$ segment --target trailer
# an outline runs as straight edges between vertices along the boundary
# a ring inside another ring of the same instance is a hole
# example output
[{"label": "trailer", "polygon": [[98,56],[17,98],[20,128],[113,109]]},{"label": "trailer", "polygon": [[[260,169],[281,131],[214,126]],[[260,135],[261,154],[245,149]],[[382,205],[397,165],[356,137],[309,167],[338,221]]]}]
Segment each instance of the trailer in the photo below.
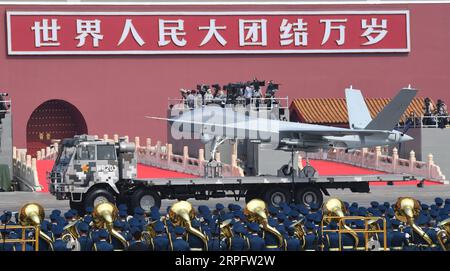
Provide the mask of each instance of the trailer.
[{"label": "trailer", "polygon": [[130,143],[120,138],[119,142],[95,139],[91,136],[83,135],[63,140],[54,166],[48,177],[50,191],[59,200],[69,200],[71,208],[83,213],[88,206],[94,206],[102,202],[107,201],[114,203],[126,203],[130,208],[140,207],[148,212],[153,206],[160,207],[162,200],[208,200],[212,198],[233,198],[238,201],[244,197],[247,202],[255,198],[262,199],[271,205],[279,206],[282,202],[309,205],[313,203],[322,204],[324,195],[329,195],[328,189],[348,189],[355,193],[366,193],[370,192],[369,182],[386,182],[419,180],[414,176],[395,174],[347,176],[331,176],[305,175],[307,168],[297,174],[295,170],[288,176],[221,177],[221,163],[213,161],[205,165],[205,176],[195,178],[163,178],[141,179],[137,178],[137,162],[134,143]]}]

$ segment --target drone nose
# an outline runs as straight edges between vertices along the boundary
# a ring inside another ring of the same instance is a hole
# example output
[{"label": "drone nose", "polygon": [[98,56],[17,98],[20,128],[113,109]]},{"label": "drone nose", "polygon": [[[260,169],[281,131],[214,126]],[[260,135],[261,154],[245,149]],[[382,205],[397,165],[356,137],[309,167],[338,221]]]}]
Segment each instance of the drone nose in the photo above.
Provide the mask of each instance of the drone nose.
[{"label": "drone nose", "polygon": [[404,142],[413,140],[414,138],[408,135],[404,134],[400,137],[400,142]]}]

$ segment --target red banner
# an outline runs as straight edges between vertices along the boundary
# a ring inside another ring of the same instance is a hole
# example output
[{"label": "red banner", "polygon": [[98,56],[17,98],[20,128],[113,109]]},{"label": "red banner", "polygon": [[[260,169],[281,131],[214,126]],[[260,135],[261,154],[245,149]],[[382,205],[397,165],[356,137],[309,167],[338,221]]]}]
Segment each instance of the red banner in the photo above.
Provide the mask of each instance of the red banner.
[{"label": "red banner", "polygon": [[318,12],[314,11],[296,12],[35,12],[7,11],[8,55],[52,55],[89,54],[94,55],[109,54],[199,54],[300,53],[360,53],[383,52],[410,52],[409,11],[328,11]]}]

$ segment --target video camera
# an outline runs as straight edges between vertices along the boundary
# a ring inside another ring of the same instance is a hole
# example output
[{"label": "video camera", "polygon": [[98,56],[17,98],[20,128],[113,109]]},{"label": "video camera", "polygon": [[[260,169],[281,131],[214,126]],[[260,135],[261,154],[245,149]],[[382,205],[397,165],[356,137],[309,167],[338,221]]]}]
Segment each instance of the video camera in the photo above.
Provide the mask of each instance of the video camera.
[{"label": "video camera", "polygon": [[251,83],[255,89],[255,90],[259,90],[261,86],[265,86],[265,81],[263,80],[264,81],[259,81],[256,79],[254,79]]}]

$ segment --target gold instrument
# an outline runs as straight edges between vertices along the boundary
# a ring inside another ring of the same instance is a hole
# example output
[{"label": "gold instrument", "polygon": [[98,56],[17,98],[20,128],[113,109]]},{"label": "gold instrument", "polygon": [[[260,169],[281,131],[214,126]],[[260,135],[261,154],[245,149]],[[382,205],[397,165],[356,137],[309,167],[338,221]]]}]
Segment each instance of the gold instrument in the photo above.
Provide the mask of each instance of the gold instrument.
[{"label": "gold instrument", "polygon": [[52,251],[53,249],[53,242],[55,241],[41,230],[40,229],[40,225],[41,221],[43,221],[45,217],[45,213],[43,207],[40,205],[36,203],[29,203],[27,204],[26,204],[20,209],[19,214],[19,223],[24,226],[29,226],[29,225],[37,227],[39,227],[39,235],[49,246]]},{"label": "gold instrument", "polygon": [[204,250],[207,251],[208,249],[208,240],[205,234],[194,228],[191,224],[191,220],[195,218],[195,210],[189,202],[185,201],[180,201],[174,204],[173,204],[169,211],[169,218],[174,226],[180,226],[185,227],[188,232],[198,237],[203,241],[204,245]]},{"label": "gold instrument", "polygon": [[170,246],[170,250],[173,251],[173,247],[172,236],[170,232],[169,233],[169,229],[167,223],[167,216],[165,216],[161,218],[162,221],[164,225],[167,237],[168,237]]},{"label": "gold instrument", "polygon": [[[323,204],[322,208],[324,217],[324,221],[328,224],[332,221],[336,221],[339,225],[340,219],[344,217],[347,212],[346,208],[344,204],[340,199],[336,198],[329,198],[328,201]],[[358,246],[359,240],[357,233],[347,225],[344,223],[342,223],[343,228],[347,230],[349,234],[353,237],[355,241],[354,248],[355,250]],[[330,218],[334,216],[340,217],[336,219],[337,218]]]},{"label": "gold instrument", "polygon": [[113,204],[108,202],[104,202],[95,206],[92,216],[93,218],[95,227],[99,229],[102,228],[106,228],[110,233],[113,236],[117,239],[122,243],[124,249],[128,247],[128,243],[124,237],[113,228],[113,221],[117,218],[118,214],[118,208]]},{"label": "gold instrument", "polygon": [[69,223],[69,224],[64,227],[65,234],[63,234],[62,239],[68,243],[68,245],[72,251],[80,251],[81,247],[77,239],[79,238],[79,234],[77,229],[76,228],[76,223],[82,219],[78,219]]},{"label": "gold instrument", "polygon": [[42,206],[36,203],[27,203],[20,209],[19,214],[19,223],[23,226],[32,226],[39,227],[39,235],[49,246],[52,251],[53,249],[53,244],[54,240],[46,234],[40,229],[40,223],[45,219],[45,214],[44,210]]},{"label": "gold instrument", "polygon": [[149,245],[154,246],[153,239],[154,238],[156,237],[156,233],[154,229],[154,224],[158,221],[154,221],[150,223],[148,223],[148,224],[145,231],[142,232],[142,236],[141,239],[142,239]]},{"label": "gold instrument", "polygon": [[414,219],[419,215],[420,211],[420,206],[419,202],[415,199],[410,197],[400,197],[397,201],[394,208],[395,217],[399,220],[411,226],[413,230],[427,242],[429,246],[433,245],[433,241],[419,226],[414,223]]},{"label": "gold instrument", "polygon": [[265,202],[259,199],[254,199],[249,201],[244,209],[244,213],[247,218],[248,222],[255,222],[262,225],[263,229],[268,232],[276,236],[278,240],[277,248],[283,248],[285,244],[284,238],[279,231],[272,227],[268,223],[268,213]]},{"label": "gold instrument", "polygon": [[437,233],[437,238],[441,247],[444,251],[450,251],[450,218],[448,218],[437,224],[439,225],[437,225],[440,230]]},{"label": "gold instrument", "polygon": [[231,249],[231,239],[233,236],[232,226],[231,221],[232,221],[231,219],[227,219],[220,224],[220,239],[226,239],[228,244],[229,249]]},{"label": "gold instrument", "polygon": [[300,241],[301,239],[302,249],[303,249],[306,243],[305,237],[306,235],[306,231],[302,222],[303,222],[303,219],[300,220],[292,224],[290,227],[294,228],[294,234]]}]

